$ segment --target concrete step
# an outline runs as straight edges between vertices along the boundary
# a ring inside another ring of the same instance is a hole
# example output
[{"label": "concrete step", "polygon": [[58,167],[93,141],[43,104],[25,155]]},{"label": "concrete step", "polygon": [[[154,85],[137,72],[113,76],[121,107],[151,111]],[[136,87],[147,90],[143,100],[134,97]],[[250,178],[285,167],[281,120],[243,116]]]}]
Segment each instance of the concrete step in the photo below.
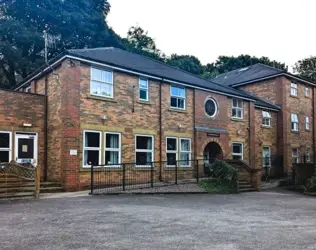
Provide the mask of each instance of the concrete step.
[{"label": "concrete step", "polygon": [[252,192],[257,191],[252,187],[250,188],[240,188],[239,187],[238,192]]},{"label": "concrete step", "polygon": [[240,189],[245,188],[253,188],[252,185],[248,184],[239,184],[238,186]]}]

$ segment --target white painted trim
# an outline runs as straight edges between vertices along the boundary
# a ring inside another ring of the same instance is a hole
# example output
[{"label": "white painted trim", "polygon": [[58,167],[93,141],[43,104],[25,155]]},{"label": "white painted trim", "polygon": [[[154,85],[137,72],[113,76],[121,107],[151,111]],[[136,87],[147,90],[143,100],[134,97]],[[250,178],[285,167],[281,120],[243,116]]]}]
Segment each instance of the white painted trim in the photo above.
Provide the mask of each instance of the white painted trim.
[{"label": "white painted trim", "polygon": [[[18,156],[18,139],[21,138],[29,139],[31,135],[33,138],[34,136],[34,150],[33,154],[34,157],[32,161],[30,162],[34,165],[37,166],[38,160],[38,133],[30,132],[30,135],[26,134],[29,132],[17,132],[19,131],[15,132],[15,154],[15,158],[18,163],[20,162]],[[24,134],[19,134],[22,133]]]},{"label": "white painted trim", "polygon": [[[186,110],[186,100],[187,96],[186,89],[185,87],[179,86],[179,87],[175,85],[170,85],[170,108],[175,109],[182,110]],[[175,107],[171,106],[171,99],[172,97],[182,99],[184,100],[184,108]],[[185,95],[184,97],[175,95],[172,95],[172,87],[182,89],[184,90]]]},{"label": "white painted trim", "polygon": [[[121,133],[115,132],[104,132],[104,148],[103,146],[104,152],[104,161],[105,167],[112,168],[117,168],[121,167],[121,147],[122,149],[121,144]],[[111,149],[112,148],[107,148],[106,145],[106,135],[109,134],[119,135],[119,149],[117,150],[113,150],[113,148]],[[105,160],[106,160],[106,153],[105,153],[107,149],[111,152],[118,152],[119,154],[119,161],[118,165],[105,165],[107,164]]]},{"label": "white painted trim", "polygon": [[[101,97],[114,99],[114,74],[113,70],[110,70],[102,68],[98,68],[96,67],[90,66],[90,95],[94,96],[98,96]],[[102,95],[91,93],[92,87],[91,89],[91,85],[92,81],[96,82],[100,84],[108,85],[112,85],[112,89],[111,96]],[[92,80],[92,71],[93,69],[102,71],[111,73],[111,82],[105,82],[94,80]]]},{"label": "white painted trim", "polygon": [[[168,136],[165,138],[166,146],[165,145],[166,152],[165,150],[166,156],[166,167],[168,168],[173,167],[173,168],[177,166],[174,165],[168,165],[167,158],[167,153],[175,153],[176,155],[176,161],[178,161],[179,157],[179,139],[178,137]],[[167,144],[168,139],[176,139],[176,148],[177,146],[176,150],[168,150],[167,148],[168,142]]]},{"label": "white painted trim", "polygon": [[[180,159],[180,167],[182,168],[186,168],[191,167],[191,159],[192,149],[191,138],[180,138],[179,143]],[[189,165],[181,165],[181,153],[189,153]],[[182,151],[181,142],[181,140],[189,140],[190,150],[191,151]]]},{"label": "white painted trim", "polygon": [[[145,153],[151,152],[152,154],[152,162],[154,162],[154,156],[155,150],[154,137],[153,135],[139,134],[135,134],[135,163],[137,163],[137,159],[136,154],[138,152],[147,152]],[[138,136],[143,137],[151,137],[152,139],[152,150],[144,149],[137,149],[137,138]],[[135,167],[140,168],[151,168],[151,165],[139,165],[135,164]]]},{"label": "white painted trim", "polygon": [[[214,99],[216,98],[211,97],[207,97],[204,102],[204,109],[205,113],[209,118],[213,118],[216,117],[216,116],[218,112],[218,105],[216,100]],[[210,116],[211,115],[207,114],[205,106],[206,102],[209,101],[209,100],[213,102],[215,105],[215,110],[214,115]]]},{"label": "white painted trim", "polygon": [[261,106],[259,105],[255,105],[255,107],[266,110],[269,110],[279,112],[280,110],[275,109]]},{"label": "white painted trim", "polygon": [[[236,156],[240,156],[241,155],[242,159],[240,160],[243,160],[244,156],[244,143],[242,142],[238,142],[234,141],[236,142],[232,142],[232,159],[235,154]],[[242,146],[242,153],[240,154],[238,153],[239,154],[236,153],[234,154],[233,149],[233,144],[241,144]]]},{"label": "white painted trim", "polygon": [[0,133],[10,134],[9,135],[9,148],[1,148],[0,151],[9,152],[9,163],[12,159],[12,132],[10,131],[0,131]]},{"label": "white painted trim", "polygon": [[[99,150],[99,166],[101,163],[101,158],[102,142],[102,133],[101,131],[91,130],[83,130],[83,140],[82,157],[82,167],[85,168],[91,168],[91,165],[84,165],[84,154],[85,150],[91,150],[95,151]],[[85,147],[85,134],[86,132],[97,133],[99,133],[100,137],[99,138],[99,148],[93,148]]]},{"label": "white painted trim", "polygon": [[[72,59],[88,63],[92,65],[96,65],[109,68],[123,72],[129,73],[140,76],[146,77],[148,78],[176,84],[192,88],[206,91],[211,93],[215,93],[230,97],[237,98],[254,102],[256,100],[232,94],[225,93],[220,91],[212,90],[205,88],[192,85],[175,81],[166,79],[162,77],[158,77],[138,72],[121,68],[122,67],[118,67],[103,63],[99,63],[91,60],[83,59],[82,58],[69,55],[66,55],[61,58],[48,67],[43,70],[43,71],[32,77],[20,86],[14,89],[14,90],[18,90],[19,89],[42,74],[49,70],[56,65],[66,58]],[[210,82],[210,84],[216,84],[211,82]]]},{"label": "white painted trim", "polygon": [[[243,101],[239,99],[233,98],[232,101],[232,110],[235,109],[240,110],[242,111],[241,116],[242,117],[234,116],[232,114],[232,118],[235,119],[241,120],[245,117],[243,116],[244,114],[244,108]],[[239,107],[234,107],[233,105],[233,101],[236,100],[238,104],[238,101],[241,101],[242,106],[241,108]],[[237,115],[237,112],[236,113]]]},{"label": "white painted trim", "polygon": [[[148,79],[143,77],[139,77],[138,92],[139,96],[139,100],[142,101],[147,101],[148,103],[149,99],[149,83]],[[147,93],[146,97],[148,98],[144,99],[140,98],[140,90],[143,90],[147,92]],[[141,87],[140,84],[141,80],[146,81],[147,83],[147,89]]]}]

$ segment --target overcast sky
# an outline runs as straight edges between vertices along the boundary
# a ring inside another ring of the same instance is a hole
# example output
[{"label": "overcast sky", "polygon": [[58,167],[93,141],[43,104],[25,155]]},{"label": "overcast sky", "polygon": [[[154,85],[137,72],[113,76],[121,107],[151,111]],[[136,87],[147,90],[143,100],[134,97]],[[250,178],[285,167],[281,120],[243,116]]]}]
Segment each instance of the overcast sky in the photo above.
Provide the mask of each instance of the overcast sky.
[{"label": "overcast sky", "polygon": [[316,56],[316,0],[192,0],[109,0],[112,7],[108,19],[109,25],[120,35],[125,37],[129,27],[137,24],[149,32],[150,36],[155,39],[158,48],[168,55],[172,53],[196,55],[204,63],[215,61],[219,55],[232,55],[247,54],[259,57],[266,56],[277,61],[284,62],[291,67],[296,61],[312,55]]}]

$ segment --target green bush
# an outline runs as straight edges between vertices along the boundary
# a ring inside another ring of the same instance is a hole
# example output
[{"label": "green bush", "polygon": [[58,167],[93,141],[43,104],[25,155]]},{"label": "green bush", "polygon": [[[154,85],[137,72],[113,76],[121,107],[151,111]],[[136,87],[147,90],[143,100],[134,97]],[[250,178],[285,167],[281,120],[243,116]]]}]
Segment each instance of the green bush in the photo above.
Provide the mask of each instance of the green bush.
[{"label": "green bush", "polygon": [[314,174],[307,182],[305,186],[305,192],[315,193],[316,191],[316,174]]}]

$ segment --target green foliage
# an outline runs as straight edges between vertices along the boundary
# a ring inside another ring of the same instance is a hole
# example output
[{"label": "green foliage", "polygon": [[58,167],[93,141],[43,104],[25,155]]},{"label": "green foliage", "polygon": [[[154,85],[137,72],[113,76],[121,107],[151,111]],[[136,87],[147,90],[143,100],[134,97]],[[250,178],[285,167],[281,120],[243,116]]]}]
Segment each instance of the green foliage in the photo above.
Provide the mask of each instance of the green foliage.
[{"label": "green foliage", "polygon": [[314,193],[316,193],[316,174],[314,174],[307,182],[305,186],[305,192]]},{"label": "green foliage", "polygon": [[217,179],[209,178],[211,179],[206,180],[202,180],[200,183],[200,187],[207,191],[207,192],[215,194],[223,194],[236,193],[236,188],[231,182],[227,181],[221,181]]},{"label": "green foliage", "polygon": [[294,67],[294,72],[299,74],[299,76],[307,80],[314,82],[316,82],[316,58],[315,56],[311,56],[313,57],[306,58],[297,62]]},{"label": "green foliage", "polygon": [[194,56],[188,55],[182,55],[172,54],[171,57],[166,59],[166,63],[170,65],[181,69],[196,75],[201,75],[203,72],[203,67],[199,59]]}]

